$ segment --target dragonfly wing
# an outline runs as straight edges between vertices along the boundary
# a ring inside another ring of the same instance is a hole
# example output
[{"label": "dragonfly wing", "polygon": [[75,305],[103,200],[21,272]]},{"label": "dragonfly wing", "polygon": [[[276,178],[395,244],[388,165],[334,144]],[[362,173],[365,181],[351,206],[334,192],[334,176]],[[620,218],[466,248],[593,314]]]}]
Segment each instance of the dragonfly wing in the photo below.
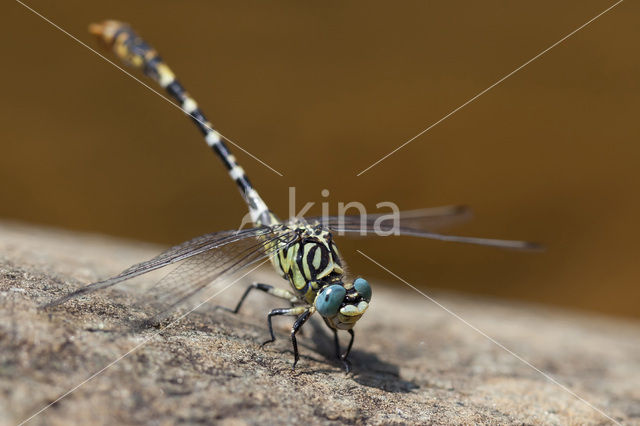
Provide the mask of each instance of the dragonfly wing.
[{"label": "dragonfly wing", "polygon": [[461,205],[446,206],[404,211],[400,212],[399,217],[394,217],[392,212],[377,214],[335,216],[310,218],[306,219],[309,223],[320,223],[329,228],[352,229],[359,230],[361,226],[365,230],[377,225],[379,230],[388,231],[395,227],[406,227],[430,231],[434,231],[439,229],[468,221],[472,218],[472,213],[469,207]]},{"label": "dragonfly wing", "polygon": [[274,235],[252,239],[244,239],[219,250],[211,250],[189,258],[168,274],[149,290],[146,296],[149,306],[156,310],[146,322],[154,323],[163,319],[169,314],[179,307],[194,306],[205,303],[208,299],[203,293],[217,284],[254,265],[258,267],[261,261],[266,259],[276,252],[283,249],[296,237],[295,233],[289,232],[279,232]]},{"label": "dragonfly wing", "polygon": [[[444,241],[465,243],[485,246],[489,246],[509,249],[535,251],[541,250],[542,246],[536,243],[516,240],[506,240],[483,238],[450,235],[431,232],[418,229],[403,227],[399,227],[393,235],[403,235]],[[329,229],[339,234],[354,233],[358,233],[361,235],[374,235],[381,230],[373,227],[364,230],[360,227],[351,229],[347,228],[329,227]]]},{"label": "dragonfly wing", "polygon": [[117,275],[108,279],[90,284],[44,305],[43,308],[54,307],[76,297],[110,287],[121,282],[166,266],[224,246],[248,239],[253,242],[257,241],[255,237],[270,237],[275,233],[270,227],[261,227],[238,231],[225,231],[207,234],[195,238],[170,248],[159,255],[147,261],[134,265]]},{"label": "dragonfly wing", "polygon": [[314,221],[324,225],[328,229],[340,235],[347,234],[357,234],[361,236],[374,235],[402,235],[446,241],[457,242],[519,250],[540,250],[541,246],[535,243],[521,241],[481,238],[449,235],[433,232],[437,229],[466,221],[472,217],[471,210],[466,206],[455,205],[399,212],[399,217],[394,217],[392,213],[361,216],[362,215],[336,216],[324,218],[320,217],[307,219],[310,223]]},{"label": "dragonfly wing", "polygon": [[[432,231],[460,224],[471,220],[473,216],[471,209],[467,206],[463,205],[453,205],[449,206],[445,206],[404,211],[400,212],[400,226]],[[387,219],[386,223],[390,222]]]}]

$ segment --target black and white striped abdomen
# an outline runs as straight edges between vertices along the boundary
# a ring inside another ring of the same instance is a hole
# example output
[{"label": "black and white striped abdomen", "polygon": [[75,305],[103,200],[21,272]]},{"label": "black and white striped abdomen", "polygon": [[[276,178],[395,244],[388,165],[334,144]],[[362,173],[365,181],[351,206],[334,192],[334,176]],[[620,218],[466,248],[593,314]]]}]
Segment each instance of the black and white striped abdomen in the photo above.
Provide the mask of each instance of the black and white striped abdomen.
[{"label": "black and white striped abdomen", "polygon": [[136,68],[140,69],[148,76],[157,82],[179,105],[183,112],[189,115],[197,127],[202,133],[207,144],[217,155],[222,161],[230,176],[238,186],[243,197],[248,205],[253,223],[257,225],[273,225],[278,221],[271,213],[252,185],[244,171],[237,163],[235,157],[231,154],[220,133],[214,129],[196,102],[176,78],[173,72],[154,49],[134,32],[129,25],[121,22],[109,20],[99,24],[93,24],[90,30],[124,62]]}]

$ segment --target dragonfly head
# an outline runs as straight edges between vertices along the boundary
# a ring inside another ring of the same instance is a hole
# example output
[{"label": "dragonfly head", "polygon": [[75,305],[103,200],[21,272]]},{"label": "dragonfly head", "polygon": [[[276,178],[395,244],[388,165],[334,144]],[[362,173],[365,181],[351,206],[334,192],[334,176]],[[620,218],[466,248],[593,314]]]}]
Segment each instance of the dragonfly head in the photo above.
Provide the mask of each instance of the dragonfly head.
[{"label": "dragonfly head", "polygon": [[333,328],[347,330],[352,328],[368,308],[373,293],[369,284],[364,278],[357,278],[351,283],[336,283],[326,286],[319,291],[314,302],[316,309]]}]

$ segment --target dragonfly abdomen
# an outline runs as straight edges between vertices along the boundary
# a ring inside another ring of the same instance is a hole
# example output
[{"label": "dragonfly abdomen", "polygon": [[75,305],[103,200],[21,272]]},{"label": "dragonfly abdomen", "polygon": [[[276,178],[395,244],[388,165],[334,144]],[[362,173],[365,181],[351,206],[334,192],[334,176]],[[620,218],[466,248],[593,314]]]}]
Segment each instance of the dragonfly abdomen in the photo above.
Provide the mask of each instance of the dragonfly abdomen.
[{"label": "dragonfly abdomen", "polygon": [[173,72],[154,49],[134,32],[129,25],[116,21],[106,21],[100,24],[93,24],[90,28],[91,32],[95,35],[115,53],[121,60],[129,65],[142,70],[145,74],[157,82],[178,103],[185,114],[188,114],[203,135],[207,144],[217,155],[222,161],[230,176],[237,184],[243,197],[248,205],[252,220],[257,225],[273,225],[278,221],[270,212],[266,205],[257,192],[223,140],[221,134],[215,130],[195,101],[176,78]]}]

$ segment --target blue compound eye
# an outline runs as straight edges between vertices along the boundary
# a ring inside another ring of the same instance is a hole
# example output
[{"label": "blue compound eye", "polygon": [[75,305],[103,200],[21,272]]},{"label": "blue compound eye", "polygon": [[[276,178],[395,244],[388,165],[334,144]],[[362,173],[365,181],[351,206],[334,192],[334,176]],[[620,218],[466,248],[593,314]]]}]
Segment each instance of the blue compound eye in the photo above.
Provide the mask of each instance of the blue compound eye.
[{"label": "blue compound eye", "polygon": [[357,278],[353,283],[356,290],[363,299],[368,302],[371,300],[372,292],[372,290],[369,284],[365,279],[361,278]]},{"label": "blue compound eye", "polygon": [[340,285],[330,285],[321,291],[318,295],[315,301],[315,305],[317,310],[322,316],[329,317],[336,315],[346,295],[346,290]]}]

